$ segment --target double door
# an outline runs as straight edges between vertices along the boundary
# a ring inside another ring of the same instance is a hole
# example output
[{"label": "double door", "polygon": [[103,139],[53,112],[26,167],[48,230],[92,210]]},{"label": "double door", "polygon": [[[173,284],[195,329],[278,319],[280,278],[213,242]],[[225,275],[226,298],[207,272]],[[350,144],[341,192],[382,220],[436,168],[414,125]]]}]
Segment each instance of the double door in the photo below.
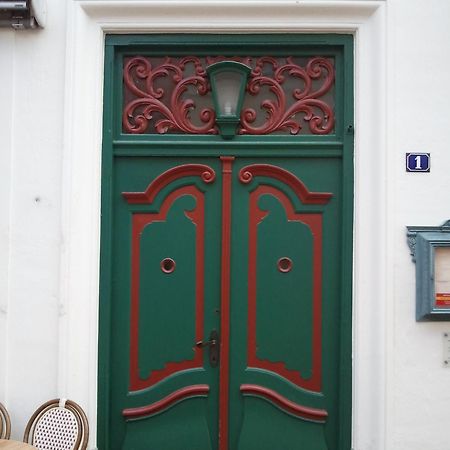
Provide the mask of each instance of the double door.
[{"label": "double door", "polygon": [[115,166],[112,191],[111,264],[108,388],[109,450],[317,450],[336,449],[340,434],[342,391],[341,349],[342,311],[342,161],[338,158],[233,157],[224,152],[222,157],[120,157]]}]

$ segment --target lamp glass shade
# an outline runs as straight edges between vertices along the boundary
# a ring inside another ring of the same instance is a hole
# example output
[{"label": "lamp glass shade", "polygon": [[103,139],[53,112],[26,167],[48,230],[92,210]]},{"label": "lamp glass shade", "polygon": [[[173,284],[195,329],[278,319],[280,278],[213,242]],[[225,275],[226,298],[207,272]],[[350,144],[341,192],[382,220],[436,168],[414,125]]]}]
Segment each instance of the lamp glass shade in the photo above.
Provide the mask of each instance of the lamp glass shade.
[{"label": "lamp glass shade", "polygon": [[244,64],[233,61],[222,61],[208,66],[206,70],[210,78],[212,94],[215,107],[216,117],[216,122],[219,128],[221,136],[225,139],[231,139],[234,137],[239,120],[244,96],[247,78],[251,72],[251,68]]},{"label": "lamp glass shade", "polygon": [[237,116],[239,112],[237,111],[240,98],[242,84],[245,83],[245,74],[235,71],[229,71],[227,72],[224,71],[214,74],[214,83],[216,87],[217,105],[218,110],[217,115],[221,117]]}]

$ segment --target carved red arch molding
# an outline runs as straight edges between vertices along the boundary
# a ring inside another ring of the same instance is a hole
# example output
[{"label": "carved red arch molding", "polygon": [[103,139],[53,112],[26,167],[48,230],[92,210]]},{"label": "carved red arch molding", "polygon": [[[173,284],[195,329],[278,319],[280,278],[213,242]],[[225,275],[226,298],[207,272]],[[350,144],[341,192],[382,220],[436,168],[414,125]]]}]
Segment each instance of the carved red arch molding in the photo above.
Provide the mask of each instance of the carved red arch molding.
[{"label": "carved red arch molding", "polygon": [[144,192],[123,192],[122,194],[129,204],[135,204],[152,203],[157,194],[166,186],[177,179],[189,176],[198,176],[207,184],[214,182],[216,176],[215,172],[211,167],[201,164],[186,164],[171,168],[160,175],[151,182]]},{"label": "carved red arch molding", "polygon": [[161,413],[178,403],[189,398],[198,397],[206,397],[208,394],[210,389],[208,385],[201,384],[203,385],[193,385],[182,388],[155,402],[149,405],[141,407],[124,409],[122,412],[123,417],[127,420],[136,419],[147,417]]},{"label": "carved red arch molding", "polygon": [[296,194],[304,204],[327,204],[333,195],[332,193],[313,192],[309,191],[302,181],[290,172],[277,166],[266,164],[255,164],[243,167],[239,173],[239,179],[241,183],[246,184],[250,183],[255,176],[263,176],[276,179],[288,185]]},{"label": "carved red arch molding", "polygon": [[325,423],[328,416],[327,410],[306,407],[292,401],[272,390],[258,385],[248,384],[243,384],[240,388],[241,393],[245,396],[253,396],[266,400],[284,412],[298,418],[314,422]]}]

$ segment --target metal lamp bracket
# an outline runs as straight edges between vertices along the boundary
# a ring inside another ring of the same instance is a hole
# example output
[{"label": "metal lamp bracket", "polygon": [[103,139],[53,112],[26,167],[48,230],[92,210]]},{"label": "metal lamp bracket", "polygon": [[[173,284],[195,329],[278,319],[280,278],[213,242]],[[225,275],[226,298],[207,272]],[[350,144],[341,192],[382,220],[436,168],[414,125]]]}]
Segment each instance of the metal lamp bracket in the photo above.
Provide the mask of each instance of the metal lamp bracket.
[{"label": "metal lamp bracket", "polygon": [[11,27],[16,30],[32,29],[40,27],[44,27],[46,19],[46,0],[0,0],[0,27]]}]

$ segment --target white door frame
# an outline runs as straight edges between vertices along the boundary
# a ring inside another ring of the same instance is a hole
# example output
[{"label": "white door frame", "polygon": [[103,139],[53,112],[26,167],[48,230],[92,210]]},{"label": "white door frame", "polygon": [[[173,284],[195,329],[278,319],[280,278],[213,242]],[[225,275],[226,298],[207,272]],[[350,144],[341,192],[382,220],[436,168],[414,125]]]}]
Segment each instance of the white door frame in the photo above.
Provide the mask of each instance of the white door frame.
[{"label": "white door frame", "polygon": [[66,314],[61,317],[59,367],[59,394],[78,400],[87,410],[92,431],[90,449],[95,448],[97,412],[97,358],[100,236],[100,211],[104,54],[104,34],[109,33],[238,33],[352,33],[355,37],[355,178],[353,336],[353,441],[355,449],[385,449],[386,428],[390,418],[386,397],[389,361],[386,356],[386,334],[390,332],[386,309],[391,293],[386,257],[388,224],[390,205],[388,197],[388,157],[386,141],[388,119],[386,73],[387,58],[385,30],[386,2],[362,0],[345,1],[303,0],[133,0],[71,0],[68,6],[66,83],[64,120],[63,215],[63,244],[61,266],[61,298]]}]

